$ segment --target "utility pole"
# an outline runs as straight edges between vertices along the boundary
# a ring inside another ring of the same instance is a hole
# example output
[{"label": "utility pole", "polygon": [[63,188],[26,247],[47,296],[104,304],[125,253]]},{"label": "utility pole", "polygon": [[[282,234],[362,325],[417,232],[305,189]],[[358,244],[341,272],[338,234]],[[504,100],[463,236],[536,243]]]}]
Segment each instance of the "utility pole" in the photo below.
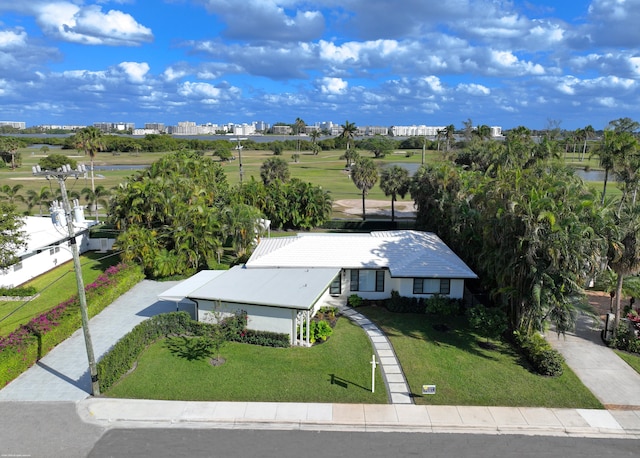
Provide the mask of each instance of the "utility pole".
[{"label": "utility pole", "polygon": [[89,322],[85,290],[82,274],[78,248],[76,241],[76,233],[73,225],[73,221],[71,209],[65,185],[65,180],[70,177],[78,178],[86,174],[86,169],[83,165],[79,166],[77,170],[72,170],[68,164],[59,168],[55,171],[43,170],[37,165],[32,167],[33,176],[44,176],[47,180],[56,179],[60,187],[67,227],[69,241],[73,258],[80,308],[83,331],[91,379],[91,388],[93,396],[99,396],[100,394],[96,364],[89,326]]}]

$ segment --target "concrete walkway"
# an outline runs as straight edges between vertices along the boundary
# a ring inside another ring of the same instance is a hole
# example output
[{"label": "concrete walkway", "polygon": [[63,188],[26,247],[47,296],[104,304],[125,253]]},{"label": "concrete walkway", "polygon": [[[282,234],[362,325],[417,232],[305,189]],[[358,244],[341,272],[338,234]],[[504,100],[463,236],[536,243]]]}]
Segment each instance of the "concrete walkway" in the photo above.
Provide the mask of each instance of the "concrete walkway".
[{"label": "concrete walkway", "polygon": [[391,404],[413,404],[412,396],[399,362],[396,357],[394,350],[385,334],[372,322],[354,309],[345,307],[341,308],[342,314],[362,327],[370,339],[374,348],[388,392]]},{"label": "concrete walkway", "polygon": [[604,327],[602,323],[592,317],[585,315],[579,315],[576,325],[576,331],[572,333],[567,333],[565,337],[557,337],[555,333],[551,333],[546,337],[550,344],[563,355],[567,363],[585,385],[607,409],[636,409],[640,411],[640,375],[620,358],[614,351],[603,343],[600,336],[600,330]]}]

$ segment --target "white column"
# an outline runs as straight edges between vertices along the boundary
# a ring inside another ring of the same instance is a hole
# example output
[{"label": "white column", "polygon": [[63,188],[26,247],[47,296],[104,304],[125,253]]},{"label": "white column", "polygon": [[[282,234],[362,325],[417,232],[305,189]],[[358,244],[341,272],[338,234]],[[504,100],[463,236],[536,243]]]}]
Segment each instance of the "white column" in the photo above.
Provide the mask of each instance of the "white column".
[{"label": "white column", "polygon": [[306,329],[306,342],[307,346],[310,346],[310,320],[311,316],[310,315],[310,311],[307,310],[306,313],[306,320],[307,324]]}]

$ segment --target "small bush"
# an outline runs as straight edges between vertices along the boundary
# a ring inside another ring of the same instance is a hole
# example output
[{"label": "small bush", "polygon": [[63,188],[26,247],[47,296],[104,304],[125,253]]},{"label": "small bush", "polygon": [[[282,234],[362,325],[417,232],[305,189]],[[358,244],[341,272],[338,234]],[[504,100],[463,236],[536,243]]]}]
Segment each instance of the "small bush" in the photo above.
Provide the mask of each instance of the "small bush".
[{"label": "small bush", "polygon": [[517,330],[514,334],[516,343],[532,366],[540,375],[551,376],[562,376],[564,359],[558,352],[553,349],[550,345],[543,337],[536,333],[528,335]]},{"label": "small bush", "polygon": [[361,297],[356,294],[353,294],[348,297],[348,301],[347,302],[350,307],[355,308],[359,307],[363,304],[363,300]]}]

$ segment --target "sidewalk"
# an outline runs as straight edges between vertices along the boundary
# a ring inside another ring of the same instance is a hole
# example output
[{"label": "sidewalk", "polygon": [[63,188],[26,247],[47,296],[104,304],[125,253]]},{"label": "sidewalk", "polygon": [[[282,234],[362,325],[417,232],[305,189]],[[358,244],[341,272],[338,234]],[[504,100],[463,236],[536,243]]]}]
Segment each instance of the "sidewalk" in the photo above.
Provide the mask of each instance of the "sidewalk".
[{"label": "sidewalk", "polygon": [[327,404],[220,402],[200,402],[131,400],[92,398],[77,403],[78,414],[84,422],[108,428],[197,428],[297,430],[381,432],[411,432],[505,434],[581,437],[610,437],[640,439],[640,411],[618,411],[573,409],[437,406],[422,406],[402,404],[380,405],[346,404]]}]

